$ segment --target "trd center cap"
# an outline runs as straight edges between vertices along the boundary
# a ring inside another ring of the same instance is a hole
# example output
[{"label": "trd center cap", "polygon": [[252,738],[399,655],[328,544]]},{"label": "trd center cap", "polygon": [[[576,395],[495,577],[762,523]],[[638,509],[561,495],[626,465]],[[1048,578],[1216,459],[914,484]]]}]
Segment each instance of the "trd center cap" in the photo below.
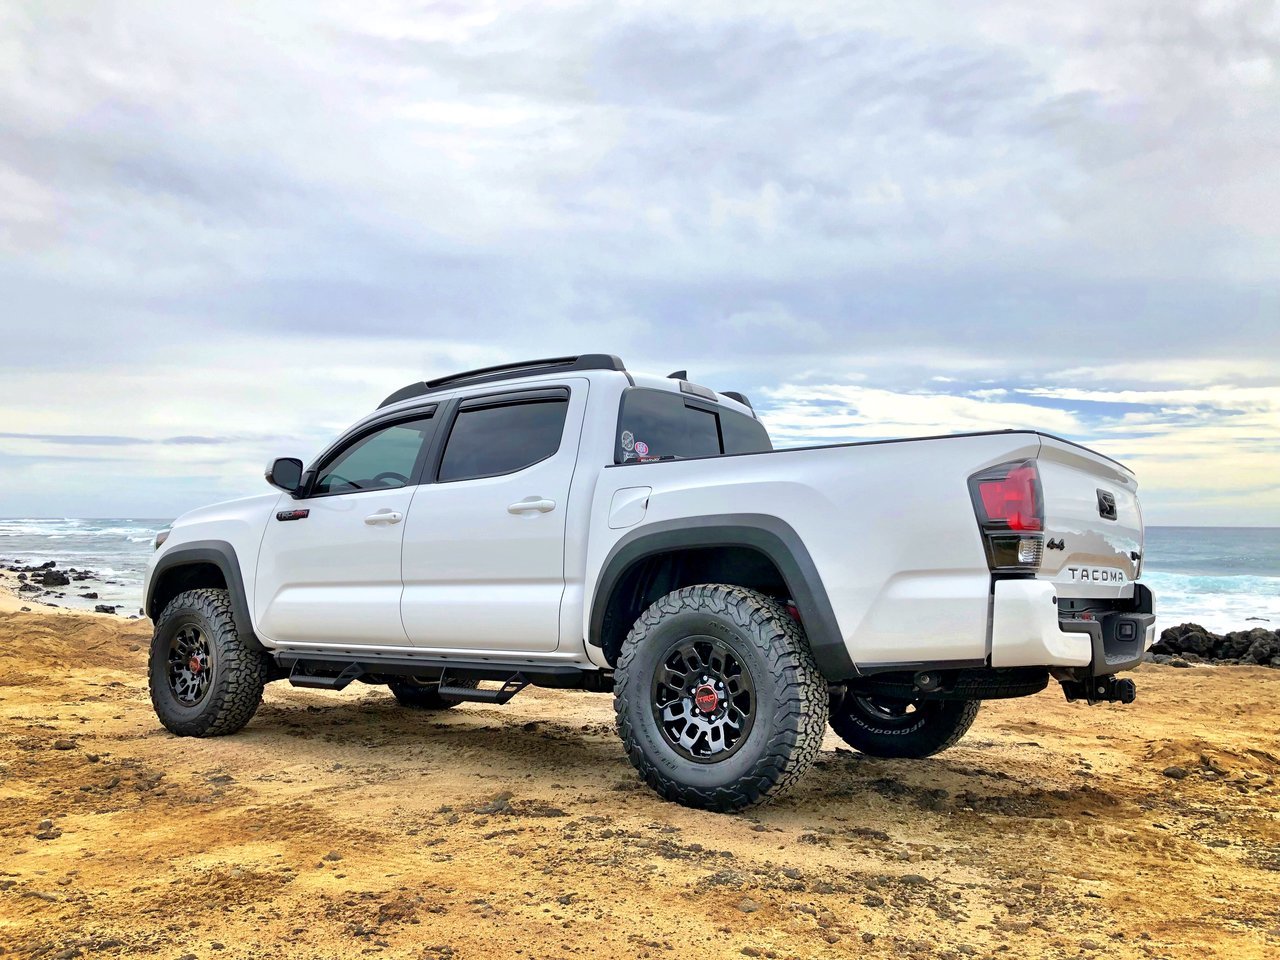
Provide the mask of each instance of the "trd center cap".
[{"label": "trd center cap", "polygon": [[188,668],[193,674],[197,674],[201,672],[202,666],[198,657],[193,655],[188,662]]},{"label": "trd center cap", "polygon": [[709,715],[717,709],[720,703],[720,699],[715,690],[708,683],[698,687],[694,692],[694,704],[700,712]]}]

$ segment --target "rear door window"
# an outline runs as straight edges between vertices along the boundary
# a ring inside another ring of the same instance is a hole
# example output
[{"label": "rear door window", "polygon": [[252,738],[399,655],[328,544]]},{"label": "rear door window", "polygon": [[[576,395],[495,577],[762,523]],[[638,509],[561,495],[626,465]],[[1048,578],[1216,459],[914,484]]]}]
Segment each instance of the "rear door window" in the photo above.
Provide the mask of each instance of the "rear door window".
[{"label": "rear door window", "polygon": [[463,404],[456,417],[445,447],[438,476],[440,482],[458,481],[513,473],[553,456],[559,449],[568,408],[567,394],[515,402],[481,402],[474,405]]}]

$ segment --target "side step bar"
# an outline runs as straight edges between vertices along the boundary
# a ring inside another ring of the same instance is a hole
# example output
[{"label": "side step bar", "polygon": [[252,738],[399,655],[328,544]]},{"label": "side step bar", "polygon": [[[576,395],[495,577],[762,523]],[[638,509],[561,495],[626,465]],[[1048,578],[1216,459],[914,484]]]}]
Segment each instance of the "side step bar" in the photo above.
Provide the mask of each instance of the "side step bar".
[{"label": "side step bar", "polygon": [[[505,704],[526,687],[532,685],[555,688],[611,692],[613,686],[611,673],[560,664],[531,666],[488,661],[471,661],[419,658],[389,658],[374,660],[353,660],[345,657],[281,653],[276,655],[279,678],[287,678],[291,685],[311,689],[341,690],[356,680],[377,684],[396,677],[413,677],[427,683],[436,682],[442,695],[462,701]],[[482,688],[464,685],[468,681],[495,681],[501,685],[496,688]]]},{"label": "side step bar", "polygon": [[440,675],[438,694],[460,701],[492,703],[498,705],[504,705],[531,683],[522,673],[516,673],[505,680],[500,688],[494,689],[451,685],[446,671]]},{"label": "side step bar", "polygon": [[295,662],[288,677],[289,682],[294,686],[315,689],[342,690],[353,681],[361,676],[363,671],[358,664],[353,663],[348,665],[337,675],[317,675],[298,671],[299,663]]}]

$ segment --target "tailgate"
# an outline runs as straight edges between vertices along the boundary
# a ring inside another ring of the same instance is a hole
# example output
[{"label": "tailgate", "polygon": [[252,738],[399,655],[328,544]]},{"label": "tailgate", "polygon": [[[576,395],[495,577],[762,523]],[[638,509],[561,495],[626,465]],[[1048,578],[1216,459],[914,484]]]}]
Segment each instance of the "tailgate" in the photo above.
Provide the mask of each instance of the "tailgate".
[{"label": "tailgate", "polygon": [[1037,462],[1043,490],[1045,548],[1039,578],[1052,580],[1065,598],[1113,598],[1133,596],[1133,581],[1139,576],[1143,546],[1143,527],[1135,477],[1127,468],[1086,448],[1044,436]]}]

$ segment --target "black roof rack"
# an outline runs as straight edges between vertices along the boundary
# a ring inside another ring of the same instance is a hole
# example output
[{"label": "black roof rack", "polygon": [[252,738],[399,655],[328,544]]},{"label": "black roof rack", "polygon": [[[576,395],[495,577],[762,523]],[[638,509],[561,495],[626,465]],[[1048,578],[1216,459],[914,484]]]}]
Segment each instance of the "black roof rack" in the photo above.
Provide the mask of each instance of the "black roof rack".
[{"label": "black roof rack", "polygon": [[724,391],[723,395],[741,403],[750,409],[754,412],[754,408],[752,404],[745,394],[737,391]]},{"label": "black roof rack", "polygon": [[617,356],[601,354],[584,355],[523,361],[492,366],[450,375],[426,381],[411,383],[391,394],[379,405],[379,409],[401,401],[458,385],[491,382],[543,373],[557,373],[590,370],[609,370],[625,372],[625,365]]}]

